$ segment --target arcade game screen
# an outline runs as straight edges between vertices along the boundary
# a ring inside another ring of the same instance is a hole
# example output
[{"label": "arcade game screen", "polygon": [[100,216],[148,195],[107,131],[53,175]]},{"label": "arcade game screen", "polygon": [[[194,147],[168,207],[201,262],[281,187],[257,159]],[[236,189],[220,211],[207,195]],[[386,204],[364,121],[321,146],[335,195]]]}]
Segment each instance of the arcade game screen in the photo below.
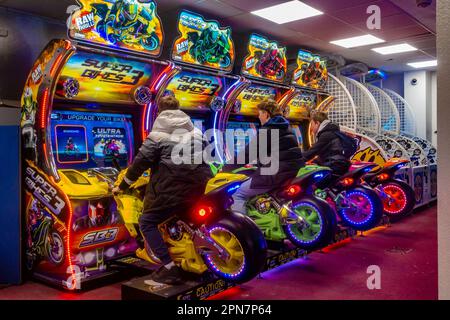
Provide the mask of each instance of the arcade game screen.
[{"label": "arcade game screen", "polygon": [[51,115],[51,122],[52,144],[53,149],[57,166],[61,169],[86,169],[98,167],[108,167],[113,166],[114,157],[122,168],[127,166],[131,161],[133,157],[133,139],[132,116],[124,114],[102,113],[67,111],[61,111],[55,110]]},{"label": "arcade game screen", "polygon": [[235,130],[234,135],[235,152],[238,153],[243,150],[250,141],[256,135],[259,124],[251,122],[237,122],[230,121],[228,124],[227,129]]}]

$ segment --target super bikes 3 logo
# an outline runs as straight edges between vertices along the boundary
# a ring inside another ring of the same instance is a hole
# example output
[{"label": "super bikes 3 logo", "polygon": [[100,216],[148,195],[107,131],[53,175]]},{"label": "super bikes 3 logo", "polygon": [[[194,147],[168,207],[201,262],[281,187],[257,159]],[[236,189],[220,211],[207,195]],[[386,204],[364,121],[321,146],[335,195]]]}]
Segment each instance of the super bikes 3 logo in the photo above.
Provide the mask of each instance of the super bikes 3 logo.
[{"label": "super bikes 3 logo", "polygon": [[95,79],[100,78],[99,81],[106,82],[130,85],[134,85],[138,84],[139,80],[146,74],[142,71],[134,69],[133,66],[125,64],[117,63],[104,62],[94,59],[87,59],[80,65],[88,68],[83,71],[81,76],[86,78]]},{"label": "super bikes 3 logo", "polygon": [[103,230],[90,232],[84,235],[80,243],[79,247],[81,248],[99,244],[105,244],[103,243],[113,242],[116,238],[118,234],[119,229],[117,228],[111,228],[113,229],[109,229]]},{"label": "super bikes 3 logo", "polygon": [[25,182],[27,190],[37,199],[56,215],[59,215],[64,208],[65,204],[64,200],[58,195],[58,191],[47,181],[45,177],[41,175],[38,171],[31,167],[27,167],[25,171]]},{"label": "super bikes 3 logo", "polygon": [[220,89],[220,85],[214,82],[213,80],[194,77],[185,75],[178,78],[178,83],[177,90],[193,94],[212,96]]},{"label": "super bikes 3 logo", "polygon": [[274,98],[275,94],[269,89],[257,88],[251,88],[251,87],[244,90],[242,98],[243,100],[256,102],[258,101],[262,101],[269,98]]}]

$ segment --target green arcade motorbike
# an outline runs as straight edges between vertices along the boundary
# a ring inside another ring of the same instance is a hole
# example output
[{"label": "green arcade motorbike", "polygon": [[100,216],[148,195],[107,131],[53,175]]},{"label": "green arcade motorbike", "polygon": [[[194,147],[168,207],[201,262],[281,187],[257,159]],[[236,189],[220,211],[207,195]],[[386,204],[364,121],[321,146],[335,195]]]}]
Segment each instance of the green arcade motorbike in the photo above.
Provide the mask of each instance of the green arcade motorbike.
[{"label": "green arcade motorbike", "polygon": [[[296,246],[305,250],[311,251],[322,248],[329,244],[334,236],[337,224],[335,214],[331,206],[325,201],[313,195],[312,185],[332,174],[330,168],[314,165],[310,165],[300,169],[296,177],[289,181],[283,186],[251,198],[246,204],[247,214],[258,226],[263,232],[267,240],[277,242],[282,242],[287,238]],[[256,167],[247,166],[234,170],[233,173],[245,174],[249,176],[256,171]]]}]

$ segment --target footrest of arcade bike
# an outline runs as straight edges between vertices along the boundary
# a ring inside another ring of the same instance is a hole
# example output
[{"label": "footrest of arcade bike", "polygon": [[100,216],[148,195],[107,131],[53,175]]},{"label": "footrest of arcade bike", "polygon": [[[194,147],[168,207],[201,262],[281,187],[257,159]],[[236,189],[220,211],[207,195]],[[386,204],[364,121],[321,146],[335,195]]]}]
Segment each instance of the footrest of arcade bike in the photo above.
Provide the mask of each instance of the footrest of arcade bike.
[{"label": "footrest of arcade bike", "polygon": [[[131,280],[122,284],[121,292],[123,300],[203,300],[235,286],[235,284],[218,278],[208,272],[205,276],[189,279],[183,285],[168,285],[151,283],[149,275]],[[265,265],[262,272],[270,270],[297,259],[307,256],[308,252],[299,248],[293,246],[288,243],[272,245],[270,244]],[[345,228],[340,228],[337,232],[335,242],[338,242],[346,238],[354,236],[356,233],[353,229]]]},{"label": "footrest of arcade bike", "polygon": [[205,277],[202,277],[198,279],[187,280],[183,285],[171,285],[152,283],[149,276],[134,279],[130,281],[123,283],[121,288],[122,300],[202,300],[217,294],[235,286],[235,284],[218,278],[210,274]]}]

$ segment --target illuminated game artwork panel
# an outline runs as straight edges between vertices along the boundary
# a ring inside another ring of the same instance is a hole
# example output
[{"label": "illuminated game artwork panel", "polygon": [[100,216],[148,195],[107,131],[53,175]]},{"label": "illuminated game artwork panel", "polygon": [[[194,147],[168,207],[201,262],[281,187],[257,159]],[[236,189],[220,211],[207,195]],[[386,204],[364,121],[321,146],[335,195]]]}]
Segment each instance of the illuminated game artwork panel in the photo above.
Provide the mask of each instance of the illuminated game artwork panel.
[{"label": "illuminated game artwork panel", "polygon": [[250,77],[264,79],[281,83],[284,82],[287,70],[286,47],[280,46],[277,42],[268,40],[267,38],[257,34],[252,34],[248,46],[248,54],[244,60],[244,64],[242,68],[242,75]]},{"label": "illuminated game artwork panel", "polygon": [[307,92],[299,92],[293,99],[289,101],[284,111],[284,115],[289,119],[297,120],[309,118],[309,115],[316,105],[317,101],[317,97],[316,94]]},{"label": "illuminated game artwork panel", "polygon": [[196,72],[184,70],[175,76],[170,82],[166,88],[166,91],[174,95],[180,102],[182,110],[203,111],[207,111],[214,108],[215,102],[221,99],[220,95],[234,84],[236,80],[235,79]]},{"label": "illuminated game artwork panel", "polygon": [[67,168],[74,169],[85,169],[99,167],[112,167],[114,157],[121,167],[125,167],[130,163],[133,156],[133,135],[131,119],[131,115],[66,111],[55,111],[51,115],[52,144],[58,168],[63,169]]},{"label": "illuminated game artwork panel", "polygon": [[303,87],[308,87],[314,89],[323,89],[328,79],[328,73],[326,65],[326,61],[317,55],[313,55],[311,52],[300,50],[297,56],[297,67],[293,73],[292,82],[293,85],[297,85]]},{"label": "illuminated game artwork panel", "polygon": [[216,70],[220,70],[226,72],[231,72],[235,61],[235,53],[234,44],[231,36],[232,32],[230,27],[222,28],[217,21],[207,21],[200,15],[187,11],[182,11],[179,17],[178,25],[178,29],[180,36],[175,40],[172,51],[172,59],[175,61]]},{"label": "illuminated game artwork panel", "polygon": [[230,121],[227,125],[227,129],[234,130],[234,138],[235,154],[241,152],[245,147],[257,134],[257,128],[259,127],[259,123]]},{"label": "illuminated game artwork panel", "polygon": [[241,104],[241,108],[239,114],[242,115],[257,117],[258,114],[257,105],[261,102],[265,100],[270,99],[277,101],[281,96],[280,90],[275,87],[257,84],[252,84],[247,88],[242,91],[239,95],[237,99]]},{"label": "illuminated game artwork panel", "polygon": [[[136,103],[134,96],[138,89],[147,87],[150,83],[152,75],[158,65],[147,64],[137,61],[127,60],[113,56],[101,55],[87,52],[79,51],[72,56],[64,67],[58,80],[58,88],[55,94],[59,97],[82,101],[92,101],[110,103]],[[75,92],[67,91],[67,83],[75,83],[78,88]]]},{"label": "illuminated game artwork panel", "polygon": [[163,31],[161,21],[157,14],[157,7],[155,2],[150,0],[146,1],[130,0],[77,0],[79,5],[79,9],[73,12],[68,21],[69,33],[70,38],[78,41],[87,42],[110,47],[116,49],[141,53],[157,57],[161,54],[163,41]]}]

